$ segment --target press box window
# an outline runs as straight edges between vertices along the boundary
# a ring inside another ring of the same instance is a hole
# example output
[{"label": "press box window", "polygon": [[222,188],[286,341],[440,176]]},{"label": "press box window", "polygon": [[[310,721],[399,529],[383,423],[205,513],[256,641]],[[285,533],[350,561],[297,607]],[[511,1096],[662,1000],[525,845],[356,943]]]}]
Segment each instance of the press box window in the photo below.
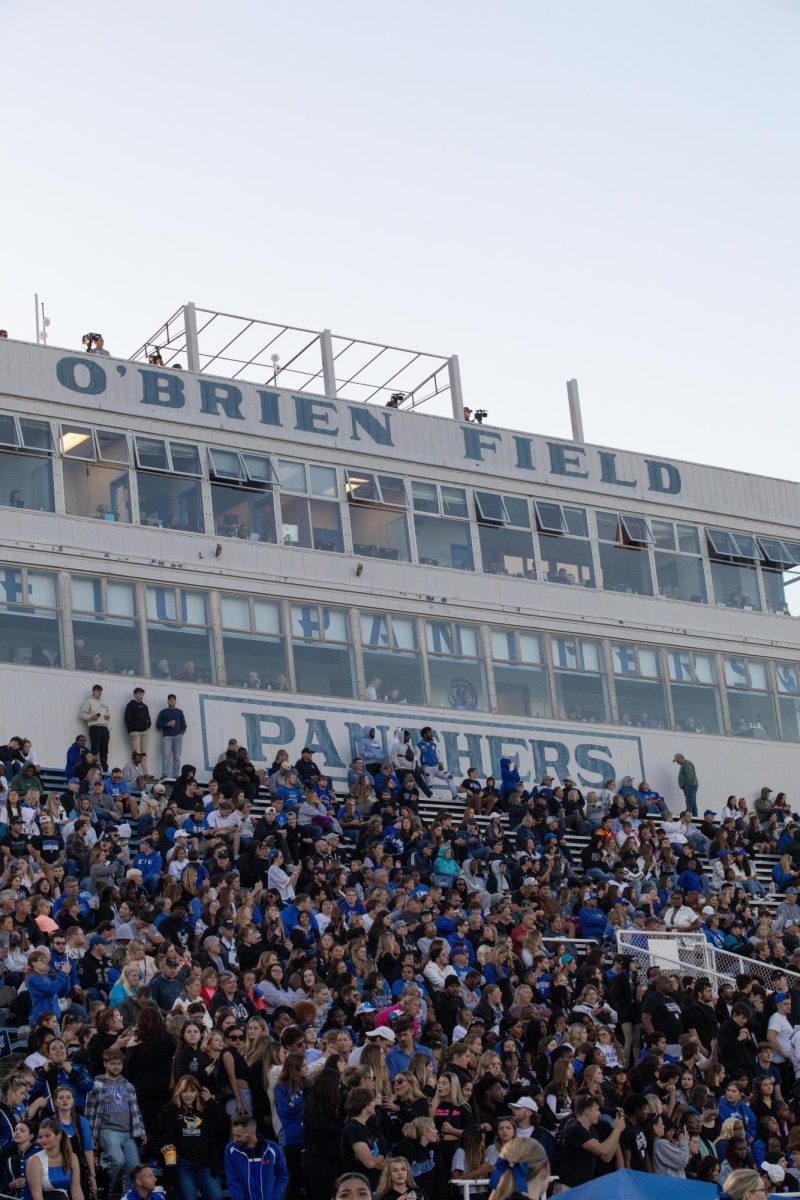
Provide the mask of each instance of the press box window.
[{"label": "press box window", "polygon": [[204,526],[199,478],[201,473],[199,451],[197,446],[165,439],[134,436],[136,456],[140,519],[141,524],[179,531],[204,532]]},{"label": "press box window", "polygon": [[[316,467],[289,460],[280,460],[278,466],[281,493],[280,498],[281,513],[280,540],[284,545],[342,553],[344,549],[340,507],[337,500],[325,498],[339,496],[334,468]],[[303,495],[289,495],[296,492]]]},{"label": "press box window", "polygon": [[438,708],[465,710],[485,710],[488,706],[484,666],[480,658],[479,626],[447,621],[426,621],[425,626],[432,703]]},{"label": "press box window", "polygon": [[553,660],[558,715],[578,722],[608,722],[610,718],[607,683],[604,672],[601,643],[593,641],[575,638],[551,637],[551,649]]},{"label": "press box window", "polygon": [[743,533],[718,529],[707,529],[706,532],[715,600],[718,605],[760,612],[761,606],[758,584],[757,562],[761,560],[762,554],[755,538]]},{"label": "press box window", "polygon": [[540,553],[543,564],[544,577],[547,582],[595,588],[595,579],[591,545],[588,538],[588,524],[584,510],[547,501],[536,500],[534,506]]},{"label": "press box window", "polygon": [[701,555],[699,532],[696,527],[669,521],[653,520],[652,527],[655,549],[654,554],[658,594],[664,598],[699,603],[707,603],[707,595]]},{"label": "press box window", "polygon": [[776,676],[782,740],[800,743],[800,668],[797,664],[787,663],[776,663]]},{"label": "press box window", "polygon": [[447,485],[440,485],[414,480],[412,484],[412,500],[418,560],[421,564],[446,567],[474,571],[474,561],[472,551],[467,498],[465,489]]},{"label": "press box window", "polygon": [[656,648],[624,643],[612,643],[612,656],[619,720],[621,724],[643,728],[664,729],[669,727],[668,709],[665,686],[662,677],[659,654]]},{"label": "press box window", "polygon": [[0,572],[0,661],[38,667],[61,667],[63,663],[58,613],[57,577],[53,574],[26,569],[2,568]]},{"label": "press box window", "polygon": [[289,691],[289,686],[285,640],[282,634],[281,610],[277,602],[235,594],[222,593],[220,600],[226,679],[228,685],[263,691]]},{"label": "press box window", "polygon": [[272,485],[278,480],[271,459],[261,455],[225,449],[209,448],[208,457],[215,531],[218,536],[239,538],[238,540],[272,543],[277,543],[275,507]]},{"label": "press box window", "polygon": [[54,449],[49,422],[7,414],[0,414],[0,505],[33,511],[55,512],[51,456]]},{"label": "press box window", "polygon": [[523,498],[476,490],[475,500],[481,556],[484,572],[521,578],[536,578],[530,515],[527,501]]},{"label": "press box window", "polygon": [[148,586],[146,590],[147,624],[151,672],[152,678],[199,683],[213,682],[215,673],[207,608],[207,598],[205,593],[176,588]]},{"label": "press box window", "polygon": [[722,732],[721,708],[713,655],[669,649],[667,655],[671,697],[676,729],[686,732],[711,733],[718,734]]},{"label": "press box window", "polygon": [[139,675],[143,669],[134,584],[90,576],[74,575],[71,579],[72,622],[76,669],[83,670]]},{"label": "press box window", "polygon": [[800,544],[782,539],[758,537],[758,544],[763,556],[762,561],[762,573],[767,611],[778,614],[796,616],[800,615],[800,589],[797,585],[800,581]]},{"label": "press box window", "polygon": [[548,718],[553,716],[541,635],[507,628],[492,627],[491,632],[492,656],[498,712],[510,715],[522,715]]},{"label": "press box window", "polygon": [[406,510],[407,504],[405,481],[400,477],[364,471],[346,471],[346,487],[354,553],[363,557],[375,557],[392,560],[409,561],[410,555]]},{"label": "press box window", "polygon": [[60,428],[59,447],[62,458],[66,512],[72,515],[89,517],[110,522],[131,522],[131,510],[129,474],[126,468],[131,458],[126,434],[63,422]]},{"label": "press box window", "polygon": [[757,740],[764,739],[778,740],[777,721],[767,663],[759,660],[725,656],[723,663],[732,734]]},{"label": "press box window", "polygon": [[600,512],[596,514],[603,585],[606,590],[644,595],[653,595],[652,582],[647,547],[653,543],[653,536],[648,523],[644,517],[625,513]]},{"label": "press box window", "polygon": [[366,689],[364,700],[391,703],[424,703],[424,695],[421,662],[416,635],[416,624],[413,618],[382,612],[361,611],[360,617],[362,648]]},{"label": "press box window", "polygon": [[355,694],[355,673],[347,610],[317,605],[293,605],[291,611],[293,654],[298,691],[306,694],[352,698]]}]

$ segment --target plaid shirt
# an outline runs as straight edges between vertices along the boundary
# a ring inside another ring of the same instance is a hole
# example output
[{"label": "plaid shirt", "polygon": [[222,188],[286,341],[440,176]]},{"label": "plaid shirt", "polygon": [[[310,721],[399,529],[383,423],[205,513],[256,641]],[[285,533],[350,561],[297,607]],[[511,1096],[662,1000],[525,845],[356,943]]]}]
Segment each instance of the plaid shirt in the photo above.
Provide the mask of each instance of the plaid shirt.
[{"label": "plaid shirt", "polygon": [[90,1125],[93,1138],[97,1143],[100,1132],[112,1112],[120,1111],[120,1106],[127,1106],[130,1112],[131,1126],[131,1134],[134,1138],[145,1136],[145,1129],[134,1086],[122,1076],[115,1078],[102,1074],[95,1079],[93,1089],[87,1097],[85,1116]]}]

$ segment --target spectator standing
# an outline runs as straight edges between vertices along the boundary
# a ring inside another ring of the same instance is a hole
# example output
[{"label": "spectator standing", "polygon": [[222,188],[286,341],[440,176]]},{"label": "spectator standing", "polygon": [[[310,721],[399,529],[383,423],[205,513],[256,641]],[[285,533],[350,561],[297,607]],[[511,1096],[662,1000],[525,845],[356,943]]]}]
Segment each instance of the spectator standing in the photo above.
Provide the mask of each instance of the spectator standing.
[{"label": "spectator standing", "polygon": [[101,685],[96,684],[92,687],[90,696],[84,701],[79,714],[80,718],[88,726],[91,752],[97,757],[104,771],[108,771],[108,752],[110,733],[110,712],[108,706],[102,699],[103,689]]},{"label": "spectator standing", "polygon": [[142,1146],[147,1138],[134,1087],[122,1074],[124,1060],[121,1050],[107,1049],[103,1055],[105,1073],[95,1077],[94,1087],[87,1097],[86,1116],[95,1144],[99,1147],[102,1163],[109,1175],[110,1190],[114,1190],[120,1174],[124,1169],[123,1191],[134,1180],[134,1169],[139,1163],[138,1141]]},{"label": "spectator standing", "polygon": [[161,710],[157,717],[156,726],[162,733],[162,778],[175,779],[180,773],[182,744],[187,725],[183,711],[177,707],[177,699],[175,694],[168,694],[167,707]]},{"label": "spectator standing", "polygon": [[681,753],[677,753],[672,760],[679,765],[678,785],[684,796],[687,810],[694,817],[698,816],[697,803],[697,796],[699,788],[699,782],[694,764]]},{"label": "spectator standing", "polygon": [[142,774],[146,773],[146,762],[148,750],[148,731],[151,727],[151,718],[148,706],[144,700],[145,692],[142,687],[138,687],[133,691],[133,696],[126,706],[124,716],[124,720],[129,739],[132,754],[136,753],[142,756],[144,760]]},{"label": "spectator standing", "polygon": [[232,1124],[232,1139],[226,1148],[224,1157],[225,1173],[231,1200],[281,1200],[288,1183],[288,1172],[283,1154],[278,1146],[257,1131],[256,1121],[251,1117],[234,1117]]}]

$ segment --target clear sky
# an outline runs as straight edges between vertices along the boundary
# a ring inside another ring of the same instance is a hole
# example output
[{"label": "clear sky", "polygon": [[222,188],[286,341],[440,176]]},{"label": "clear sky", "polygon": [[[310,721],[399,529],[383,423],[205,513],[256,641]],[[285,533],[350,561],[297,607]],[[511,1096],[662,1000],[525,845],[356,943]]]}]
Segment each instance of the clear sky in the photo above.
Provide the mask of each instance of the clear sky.
[{"label": "clear sky", "polygon": [[100,330],[111,353],[127,356],[183,302],[460,356],[466,403],[489,409],[491,421],[536,432],[569,435],[565,379],[579,378],[586,440],[797,479],[798,173],[800,4],[795,0],[409,0],[310,0],[279,4],[269,0],[149,0],[101,5],[80,0],[0,0],[4,231],[0,288],[0,327],[32,341],[34,291],[46,300],[53,344],[79,347],[83,331]]}]

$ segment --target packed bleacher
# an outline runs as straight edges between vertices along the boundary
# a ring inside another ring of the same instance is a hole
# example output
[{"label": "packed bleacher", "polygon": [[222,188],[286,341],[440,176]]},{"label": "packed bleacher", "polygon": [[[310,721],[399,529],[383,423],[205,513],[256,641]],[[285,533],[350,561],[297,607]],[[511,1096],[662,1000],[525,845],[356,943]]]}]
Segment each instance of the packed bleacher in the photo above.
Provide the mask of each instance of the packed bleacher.
[{"label": "packed bleacher", "polygon": [[800,829],[785,795],[764,787],[752,800],[704,795],[682,754],[674,794],[666,797],[631,776],[585,792],[571,779],[524,782],[513,759],[501,759],[498,777],[451,776],[432,730],[397,730],[389,751],[367,725],[344,780],[334,782],[306,748],[295,762],[281,750],[269,770],[256,770],[245,747],[229,740],[207,778],[173,753],[174,779],[152,773],[142,713],[127,762],[103,769],[101,739],[78,735],[69,747],[47,747],[50,769],[27,739],[10,735],[0,749],[0,963],[0,1090],[0,1195],[39,1200],[175,1196],[182,1200],[395,1200],[553,1194],[624,1168],[719,1184],[735,1200],[760,1192],[800,1191],[800,1128],[795,1078],[800,1076]]}]

